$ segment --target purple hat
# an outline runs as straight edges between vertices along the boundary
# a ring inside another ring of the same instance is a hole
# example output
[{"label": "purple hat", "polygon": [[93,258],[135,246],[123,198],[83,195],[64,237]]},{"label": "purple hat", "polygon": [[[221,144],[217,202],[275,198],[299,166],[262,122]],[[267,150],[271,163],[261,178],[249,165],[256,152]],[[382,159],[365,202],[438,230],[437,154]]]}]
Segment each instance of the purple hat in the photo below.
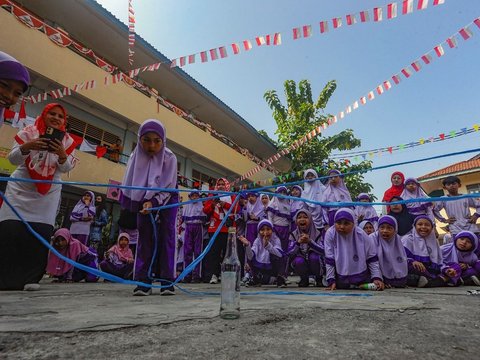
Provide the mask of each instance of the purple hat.
[{"label": "purple hat", "polygon": [[429,216],[425,215],[421,215],[417,216],[414,220],[413,225],[415,226],[418,221],[422,219],[428,220],[431,224],[432,226],[436,226],[435,225],[433,221]]},{"label": "purple hat", "polygon": [[367,199],[369,201],[371,200],[369,195],[366,193],[360,193],[357,198],[357,200]]},{"label": "purple hat", "polygon": [[412,183],[412,182],[416,184],[417,184],[417,186],[421,184],[416,180],[418,179],[411,177],[410,177],[406,179],[405,178],[404,185],[407,185],[408,183]]},{"label": "purple hat", "polygon": [[164,126],[160,121],[152,119],[151,119],[149,120],[148,120],[142,124],[139,130],[139,137],[141,137],[147,133],[150,132],[156,133],[158,135],[162,138],[164,145],[165,143],[165,130]]},{"label": "purple hat", "polygon": [[391,225],[393,227],[397,230],[398,225],[396,220],[393,216],[387,215],[382,215],[378,221],[378,226],[385,224]]},{"label": "purple hat", "polygon": [[17,60],[4,52],[0,51],[0,79],[15,80],[21,82],[24,86],[24,92],[26,91],[30,83],[30,77],[28,72],[26,68]]},{"label": "purple hat", "polygon": [[334,175],[332,176],[340,176],[342,175],[340,171],[336,169],[332,169],[328,171],[328,175],[330,176]]},{"label": "purple hat", "polygon": [[265,220],[260,221],[257,227],[257,230],[260,231],[260,230],[263,226],[267,226],[272,229],[273,229],[273,225],[272,222],[267,219],[263,219]]},{"label": "purple hat", "polygon": [[354,223],[354,214],[352,210],[347,208],[341,208],[335,213],[334,220],[336,222],[340,220],[346,220]]}]

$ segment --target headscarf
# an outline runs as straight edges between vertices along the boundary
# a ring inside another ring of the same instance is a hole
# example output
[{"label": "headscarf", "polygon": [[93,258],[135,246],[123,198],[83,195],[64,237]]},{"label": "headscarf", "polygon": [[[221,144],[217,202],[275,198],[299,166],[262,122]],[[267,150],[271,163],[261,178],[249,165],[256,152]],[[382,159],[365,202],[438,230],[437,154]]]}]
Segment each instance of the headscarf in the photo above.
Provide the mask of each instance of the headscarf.
[{"label": "headscarf", "polygon": [[[425,215],[420,215],[415,218],[412,232],[402,237],[402,242],[408,257],[420,262],[432,263],[434,267],[440,269],[443,264],[442,252],[436,238],[434,229],[435,225],[429,217]],[[429,235],[425,238],[419,235],[415,227],[416,223],[422,219],[428,220],[432,225],[432,230]]]},{"label": "headscarf", "polygon": [[[206,215],[203,211],[203,202],[201,201],[197,201],[188,204],[184,206],[182,211],[180,211],[180,207],[178,213],[176,214],[180,214],[182,219],[187,220],[204,220],[206,219]],[[200,194],[198,190],[193,190],[195,191],[190,192],[188,196],[190,200],[192,196],[194,194]]]},{"label": "headscarf", "polygon": [[[290,213],[290,199],[280,198],[277,196],[273,196],[268,206],[268,210],[272,212],[277,215],[287,218],[290,218],[291,214]],[[275,193],[279,193],[283,191],[287,193],[287,188],[284,186],[280,186],[276,189]]]},{"label": "headscarf", "polygon": [[[308,228],[307,229],[307,234],[308,234],[311,241],[316,241],[320,234],[315,225],[311,214],[308,210],[304,209],[300,209],[295,213],[294,218],[294,222],[296,223],[298,215],[302,213],[306,214],[309,220],[310,224]],[[292,232],[293,236],[297,239],[299,238],[301,234],[300,230],[297,225],[296,230]]]},{"label": "headscarf", "polygon": [[130,237],[128,233],[120,233],[117,239],[117,243],[108,250],[109,253],[112,253],[116,255],[119,261],[123,262],[127,262],[129,259],[133,259],[133,254],[131,250],[128,245],[123,249],[120,247],[119,243],[121,238],[124,237],[128,239],[128,241],[130,241]]},{"label": "headscarf", "polygon": [[[321,182],[320,180],[314,180],[312,181],[304,181],[304,188],[302,193],[302,197],[309,200],[320,202],[322,198],[322,195],[325,190],[325,186]],[[318,173],[313,169],[308,169],[304,171],[304,176],[302,177],[306,180],[307,174],[313,174],[318,179]],[[311,207],[315,204],[310,204]]]},{"label": "headscarf", "polygon": [[[148,119],[140,127],[138,135],[138,143],[131,155],[128,162],[122,185],[127,186],[136,186],[150,188],[175,188],[177,181],[177,161],[173,152],[166,147],[166,133],[164,125],[160,121],[153,119]],[[143,190],[121,189],[121,201],[122,208],[126,208],[135,213],[138,209],[139,203],[143,201],[152,199],[154,195],[158,193],[158,190]],[[141,137],[149,132],[153,132],[160,136],[163,142],[162,149],[155,156],[151,157],[148,153],[144,151],[141,145]]]},{"label": "headscarf", "polygon": [[[454,238],[453,242],[441,246],[443,258],[445,263],[464,263],[469,265],[473,265],[479,260],[475,252],[478,246],[478,238],[473,232],[469,231],[460,231]],[[469,238],[472,244],[472,248],[467,251],[462,251],[456,247],[456,239],[465,237]]]},{"label": "headscarf", "polygon": [[[88,247],[84,245],[78,240],[73,238],[69,230],[64,228],[61,228],[54,233],[54,238],[59,237],[63,237],[67,242],[67,247],[62,250],[58,250],[60,254],[74,261],[76,261],[78,257],[81,253],[85,253],[89,251]],[[61,276],[65,274],[72,269],[73,266],[61,259],[51,252],[49,252],[47,265],[46,272],[54,276]]]},{"label": "headscarf", "polygon": [[[405,200],[421,198],[427,198],[429,197],[421,187],[420,183],[414,178],[407,178],[404,182],[405,187],[402,193],[401,192],[401,197]],[[411,203],[404,204],[408,207],[406,208],[417,208],[423,205],[430,206],[433,204],[430,202],[411,202]],[[406,184],[410,182],[414,182],[417,186],[417,188],[415,192],[411,192],[407,190],[406,185]]]},{"label": "headscarf", "polygon": [[393,197],[397,196],[401,196],[402,192],[404,188],[404,183],[405,177],[402,172],[397,171],[393,173],[392,172],[391,178],[396,175],[398,175],[401,177],[402,181],[400,185],[393,185],[388,189],[385,191],[382,202],[390,202]]},{"label": "headscarf", "polygon": [[374,225],[372,221],[366,220],[364,220],[360,222],[358,226],[363,230],[364,230],[365,226],[368,224],[372,225],[373,228],[374,226]]},{"label": "headscarf", "polygon": [[399,279],[407,277],[408,271],[407,256],[401,238],[397,232],[398,225],[396,220],[392,216],[384,215],[378,220],[378,226],[385,224],[391,225],[395,230],[393,237],[391,239],[385,240],[381,237],[379,230],[369,236],[374,240],[374,242],[377,248],[377,255],[379,259],[380,270],[387,279]]},{"label": "headscarf", "polygon": [[331,185],[330,182],[327,184],[326,188],[323,193],[322,202],[352,202],[351,196],[343,180],[341,172],[335,169],[333,169],[328,172],[328,176],[339,176],[339,184],[336,186]]},{"label": "headscarf", "polygon": [[26,91],[30,83],[30,78],[28,70],[17,60],[8,54],[4,52],[0,51],[0,79],[14,80],[18,81],[22,83],[24,87],[24,92]]},{"label": "headscarf", "polygon": [[[295,200],[291,199],[290,209],[291,217],[293,218],[297,212],[305,207],[305,202],[301,200]],[[299,198],[302,198],[303,192],[303,191],[302,187],[298,185],[294,185],[292,188],[292,191],[294,188],[299,190],[300,192]]]},{"label": "headscarf", "polygon": [[[364,231],[359,226],[354,226],[353,231],[346,235],[340,234],[336,230],[334,225],[327,230],[326,238],[332,236],[333,245],[336,250],[334,255],[335,259],[327,259],[326,262],[334,260],[336,270],[339,275],[348,275],[359,274],[367,270],[367,260],[375,256],[375,253],[367,253],[369,248],[373,249],[373,245],[372,241]],[[340,208],[336,213],[334,218],[335,222],[342,220],[352,221],[355,225],[356,223],[354,212],[348,208]]]},{"label": "headscarf", "polygon": [[[367,205],[367,203],[364,205],[356,205],[354,211],[357,217],[357,219],[361,216],[363,216],[363,219],[367,219],[378,218],[378,215],[375,209],[372,205]],[[357,201],[361,200],[366,199],[370,202],[371,202],[370,196],[366,193],[360,193],[357,197]],[[376,223],[376,222],[372,220],[371,222],[374,227]]]},{"label": "headscarf", "polygon": [[263,205],[261,201],[261,198],[258,193],[256,193],[252,192],[247,194],[248,196],[246,197],[250,197],[252,195],[256,196],[256,200],[255,203],[251,204],[249,200],[247,200],[246,209],[246,211],[247,215],[252,214],[252,212],[255,217],[260,217],[264,211],[264,209]]},{"label": "headscarf", "polygon": [[[79,213],[81,214],[86,212],[87,215],[94,217],[96,214],[95,200],[94,193],[90,191],[86,191],[82,197],[80,198],[75,206],[72,211],[72,213]],[[86,194],[90,194],[91,198],[92,198],[90,204],[86,205],[83,200],[83,196]]]},{"label": "headscarf", "polygon": [[[414,219],[415,221],[415,216],[409,213],[407,208],[405,204],[401,204],[403,210],[399,213],[393,213],[390,208],[388,214],[396,219],[398,226],[398,233],[401,237],[412,231],[413,225]],[[402,201],[403,200],[400,196],[395,196],[391,198],[390,202]]]},{"label": "headscarf", "polygon": [[[265,219],[261,220],[257,226],[257,236],[253,243],[251,250],[254,252],[256,261],[262,264],[270,264],[270,253],[265,248],[263,241],[263,239],[260,234],[260,229],[264,226],[268,226],[273,230],[273,224],[269,220]],[[269,243],[276,248],[281,249],[281,244],[280,240],[274,231],[273,231]]]},{"label": "headscarf", "polygon": [[[58,155],[46,150],[31,150],[26,158],[25,163],[30,177],[35,180],[52,180],[58,165]],[[57,103],[52,103],[45,106],[40,116],[36,120],[34,125],[27,125],[24,129],[19,131],[14,138],[17,144],[20,145],[39,138],[44,135],[47,127],[45,123],[45,117],[52,108],[57,107],[61,109],[64,115],[64,121],[59,130],[65,131],[67,114],[63,106]],[[74,151],[76,144],[71,136],[66,132],[62,141],[66,154],[69,155]],[[52,183],[35,183],[37,190],[40,194],[45,195],[51,189]]]}]

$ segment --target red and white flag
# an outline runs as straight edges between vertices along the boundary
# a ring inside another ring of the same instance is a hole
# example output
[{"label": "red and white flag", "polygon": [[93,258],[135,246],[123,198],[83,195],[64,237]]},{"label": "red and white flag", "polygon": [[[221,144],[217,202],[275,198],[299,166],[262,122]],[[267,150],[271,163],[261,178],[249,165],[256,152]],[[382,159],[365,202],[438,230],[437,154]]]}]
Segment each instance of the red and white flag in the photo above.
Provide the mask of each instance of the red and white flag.
[{"label": "red and white flag", "polygon": [[440,5],[445,3],[445,0],[433,0],[433,5],[435,6]]},{"label": "red and white flag", "polygon": [[195,54],[192,54],[188,56],[188,64],[192,64],[195,63]]},{"label": "red and white flag", "polygon": [[403,68],[401,71],[403,75],[407,78],[409,78],[412,74],[411,70],[407,68]]},{"label": "red and white flag", "polygon": [[419,62],[420,61],[415,61],[411,63],[412,68],[417,72],[419,72],[421,70],[421,66]]},{"label": "red and white flag", "polygon": [[402,14],[404,15],[412,13],[414,8],[413,5],[413,0],[403,0],[402,7]]},{"label": "red and white flag", "polygon": [[247,51],[252,49],[252,45],[250,41],[248,40],[244,40],[243,42],[244,50]]},{"label": "red and white flag", "polygon": [[301,37],[301,33],[300,28],[294,28],[292,29],[293,35],[293,39],[296,40],[300,38]]},{"label": "red and white flag", "polygon": [[343,111],[342,110],[339,114],[339,118],[342,119],[346,116],[345,115]]},{"label": "red and white flag", "polygon": [[225,46],[224,48],[223,46],[219,48],[220,57],[222,58],[226,58],[228,56]]},{"label": "red and white flag", "polygon": [[208,61],[208,59],[207,52],[205,51],[201,52],[200,51],[200,56],[202,64],[203,63]]},{"label": "red and white flag", "polygon": [[439,45],[434,47],[434,50],[438,57],[440,57],[444,55],[444,50],[442,46],[443,45]]},{"label": "red and white flag", "polygon": [[255,39],[257,46],[261,46],[266,44],[265,38],[262,36],[257,36]]},{"label": "red and white flag", "polygon": [[368,22],[369,20],[369,14],[368,10],[364,10],[366,11],[361,11],[360,14],[360,18],[361,22]]},{"label": "red and white flag", "polygon": [[64,34],[59,30],[47,25],[45,25],[45,30],[47,35],[51,41],[62,47],[66,47],[72,44],[73,42],[68,36]]},{"label": "red and white flag", "polygon": [[423,10],[427,8],[428,4],[428,0],[418,0],[418,3],[417,10]]},{"label": "red and white flag", "polygon": [[326,21],[322,21],[319,23],[320,27],[320,33],[324,33],[328,32],[328,22]]},{"label": "red and white flag", "polygon": [[96,87],[96,80],[89,80],[91,81],[86,81],[85,83],[84,90],[88,90],[93,89]]},{"label": "red and white flag", "polygon": [[150,65],[147,67],[147,71],[155,71],[159,69],[161,65],[160,61],[159,63],[157,63]]},{"label": "red and white flag", "polygon": [[354,110],[358,108],[359,106],[358,100],[357,102],[356,100],[353,104],[353,108]]},{"label": "red and white flag", "polygon": [[58,89],[50,91],[50,96],[51,94],[52,98],[56,99],[61,98],[64,96],[63,93],[63,89]]},{"label": "red and white flag", "polygon": [[302,27],[302,31],[304,39],[305,38],[310,37],[312,34],[312,29],[311,25],[306,25]]},{"label": "red and white flag", "polygon": [[480,17],[476,18],[473,22],[478,26],[476,27],[480,28]]},{"label": "red and white flag", "polygon": [[459,30],[459,34],[461,35],[464,40],[467,40],[473,36],[473,34],[469,27],[468,26]]},{"label": "red and white flag", "polygon": [[182,67],[186,65],[186,57],[184,56],[182,57],[180,57],[179,60],[180,67]]},{"label": "red and white flag", "polygon": [[360,103],[363,105],[365,105],[367,101],[366,97],[361,97],[360,99]]},{"label": "red and white flag", "polygon": [[275,33],[274,36],[273,41],[273,45],[275,46],[280,45],[282,44],[281,33]]},{"label": "red and white flag", "polygon": [[177,59],[173,59],[170,64],[170,68],[178,67],[177,66]]},{"label": "red and white flag", "polygon": [[393,74],[392,79],[397,86],[400,83],[401,79],[399,75],[394,75]]},{"label": "red and white flag", "polygon": [[368,94],[368,99],[370,100],[374,100],[375,98],[374,92],[372,91],[371,90]]},{"label": "red and white flag", "polygon": [[109,64],[100,58],[96,56],[95,57],[95,61],[98,67],[102,68],[104,70],[109,73],[111,73],[117,68],[114,66]]},{"label": "red and white flag", "polygon": [[213,61],[218,59],[217,49],[210,49],[209,51],[211,60]]},{"label": "red and white flag", "polygon": [[383,85],[380,85],[376,87],[376,90],[379,95],[383,94],[384,90],[382,86]]},{"label": "red and white flag", "polygon": [[426,54],[421,57],[421,58],[424,63],[428,65],[432,60],[432,59],[431,55],[427,54]]},{"label": "red and white flag", "polygon": [[391,3],[387,5],[387,18],[389,19],[396,18],[397,16],[397,3]]},{"label": "red and white flag", "polygon": [[342,19],[339,17],[335,18],[332,19],[334,29],[338,28],[342,26]]},{"label": "red and white flag", "polygon": [[455,35],[452,36],[446,39],[446,41],[450,48],[456,48],[457,46],[457,41]]},{"label": "red and white flag", "polygon": [[93,50],[84,47],[80,44],[76,42],[73,42],[73,46],[76,47],[74,48],[83,54],[93,58],[95,55],[93,51]]},{"label": "red and white flag", "polygon": [[374,20],[375,22],[379,22],[383,20],[383,9],[378,7],[377,7],[373,9],[374,16]]},{"label": "red and white flag", "polygon": [[387,80],[383,82],[384,89],[387,90],[388,90],[392,87],[390,81]]},{"label": "red and white flag", "polygon": [[231,45],[234,55],[236,55],[240,53],[240,48],[238,44],[236,43],[232,43]]},{"label": "red and white flag", "polygon": [[31,28],[38,29],[42,29],[44,25],[43,21],[40,20],[29,13],[18,7],[12,3],[12,12],[16,18],[20,20],[22,23]]},{"label": "red and white flag", "polygon": [[348,14],[350,15],[346,15],[346,19],[347,25],[354,25],[356,23],[356,19],[354,14]]}]

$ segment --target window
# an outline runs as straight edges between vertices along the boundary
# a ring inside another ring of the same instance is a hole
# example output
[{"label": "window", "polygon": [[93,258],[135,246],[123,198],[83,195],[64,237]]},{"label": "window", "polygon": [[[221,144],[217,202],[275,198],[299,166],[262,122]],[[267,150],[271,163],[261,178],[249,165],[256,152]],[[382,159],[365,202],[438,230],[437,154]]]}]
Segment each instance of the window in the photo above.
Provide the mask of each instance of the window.
[{"label": "window", "polygon": [[197,170],[193,169],[192,170],[192,177],[195,181],[196,180],[200,181],[200,183],[208,183],[211,178],[211,176],[204,174]]},{"label": "window", "polygon": [[480,184],[471,184],[466,186],[467,190],[467,193],[470,194],[476,193],[480,193]]},{"label": "window", "polygon": [[68,120],[69,132],[83,137],[90,142],[94,144],[103,146],[107,145],[109,146],[116,143],[117,139],[120,139],[117,135],[107,132],[102,129],[71,116],[69,116]]}]

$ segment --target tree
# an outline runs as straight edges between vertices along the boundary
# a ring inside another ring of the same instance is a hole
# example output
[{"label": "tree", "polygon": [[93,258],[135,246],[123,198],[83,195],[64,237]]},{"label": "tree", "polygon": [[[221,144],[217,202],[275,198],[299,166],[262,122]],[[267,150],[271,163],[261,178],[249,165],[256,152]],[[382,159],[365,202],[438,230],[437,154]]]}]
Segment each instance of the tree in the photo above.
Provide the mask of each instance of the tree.
[{"label": "tree", "polygon": [[[320,93],[316,101],[313,101],[310,82],[302,79],[298,84],[298,92],[295,81],[289,80],[284,82],[286,105],[282,104],[275,90],[265,91],[264,98],[273,112],[273,117],[277,125],[276,135],[279,137],[276,143],[279,148],[288,148],[296,141],[316,127],[325,124],[332,115],[325,114],[325,109],[329,100],[336,88],[336,81],[332,80],[328,82]],[[329,159],[332,150],[349,150],[361,146],[361,141],[354,136],[353,130],[347,129],[337,134],[325,137],[321,134],[286,155],[292,160],[292,174],[286,177],[291,181],[302,178],[302,176],[298,176],[299,172],[309,168],[315,168],[320,176],[325,176],[329,169],[335,168],[343,172],[360,171],[365,171],[371,168],[373,162],[365,160],[358,164],[352,164],[348,161],[336,161]],[[345,182],[353,197],[362,192],[370,193],[373,188],[370,184],[364,182],[362,172],[345,177]]]}]

